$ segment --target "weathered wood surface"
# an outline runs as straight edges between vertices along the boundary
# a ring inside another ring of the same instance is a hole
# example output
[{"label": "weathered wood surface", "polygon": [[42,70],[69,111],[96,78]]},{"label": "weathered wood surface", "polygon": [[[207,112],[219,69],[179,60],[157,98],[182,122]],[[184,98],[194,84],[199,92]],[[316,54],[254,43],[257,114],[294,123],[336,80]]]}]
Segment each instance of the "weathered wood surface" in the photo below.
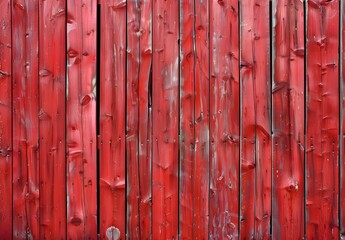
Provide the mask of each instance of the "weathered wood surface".
[{"label": "weathered wood surface", "polygon": [[344,101],[344,60],[345,18],[344,2],[319,0],[196,0],[124,0],[86,1],[0,0],[0,238],[9,239],[208,239],[255,239],[344,238],[345,226]]},{"label": "weathered wood surface", "polygon": [[222,1],[210,1],[210,175],[209,230],[209,234],[210,238],[239,238],[239,183],[240,177],[239,164],[240,128],[239,115],[240,111],[239,106],[239,93],[240,89],[239,72],[239,17],[238,0]]},{"label": "weathered wood surface", "polygon": [[149,239],[151,235],[151,133],[151,113],[150,106],[151,90],[150,86],[151,82],[152,42],[152,28],[151,24],[152,14],[152,0],[146,1],[130,0],[127,4],[127,91],[126,135],[127,177],[127,236],[131,239]]},{"label": "weathered wood surface", "polygon": [[243,0],[241,3],[241,92],[242,99],[241,114],[241,126],[242,130],[241,137],[242,142],[241,157],[241,237],[248,239],[270,239],[271,197],[271,129],[270,110],[271,104],[270,87],[270,39],[269,8],[269,1]]},{"label": "weathered wood surface", "polygon": [[180,111],[180,195],[179,200],[180,212],[179,216],[180,230],[180,237],[183,239],[207,239],[208,233],[209,173],[209,35],[209,1],[180,1]]},{"label": "weathered wood surface", "polygon": [[12,31],[11,8],[11,0],[0,0],[0,7],[1,11],[0,18],[0,91],[0,230],[1,234],[4,238],[11,239],[12,235],[12,204],[13,200],[12,195],[12,142],[13,144],[12,135],[12,59],[12,41]]},{"label": "weathered wood surface", "polygon": [[272,144],[273,152],[273,162],[272,223],[272,237],[275,239],[302,239],[304,236],[304,226],[305,222],[304,207],[304,153],[304,101],[305,95],[304,90],[305,78],[304,63],[305,59],[304,36],[304,9],[303,2],[296,0],[275,0],[273,3],[273,12],[274,16],[273,21],[273,65],[272,99],[273,123],[273,140]]},{"label": "weathered wood surface", "polygon": [[153,0],[153,53],[152,78],[152,132],[153,130],[152,145],[152,206],[152,239],[178,239],[178,172],[179,158],[178,154],[179,150],[179,80],[179,41],[179,1],[171,0],[165,1]]},{"label": "weathered wood surface", "polygon": [[66,114],[65,104],[66,86],[66,6],[66,0],[52,1],[39,0],[39,96],[39,111],[38,115],[39,121],[39,179],[40,183],[39,190],[39,205],[40,238],[46,239],[57,238],[61,239],[66,237],[66,207],[67,203],[66,190],[66,136],[65,132]]},{"label": "weathered wood surface", "polygon": [[67,82],[68,86],[67,93],[67,154],[67,196],[68,200],[67,213],[67,237],[70,239],[97,239],[97,198],[96,189],[97,185],[96,176],[96,108],[95,91],[94,86],[96,83],[96,9],[96,0],[78,1],[68,1],[67,36]]},{"label": "weathered wood surface", "polygon": [[194,84],[195,70],[195,28],[195,14],[194,16],[195,1],[191,0],[183,1],[180,2],[180,57],[180,132],[180,193],[179,201],[180,213],[179,218],[181,239],[193,239],[194,209],[193,201],[195,196],[194,194],[195,162],[195,111],[194,105],[195,99],[195,88]]},{"label": "weathered wood surface", "polygon": [[338,154],[339,144],[339,73],[338,62],[339,58],[338,53],[339,41],[339,1],[309,1],[307,3],[307,41],[306,50],[307,70],[306,88],[307,92],[306,107],[307,114],[306,118],[306,171],[305,175],[306,183],[306,237],[309,239],[317,238],[328,239],[337,239],[339,236],[339,168],[339,158]]},{"label": "weathered wood surface", "polygon": [[125,170],[125,140],[126,78],[126,1],[114,0],[101,1],[100,50],[100,107],[100,170],[100,177],[99,181],[100,187],[100,236],[103,240],[108,236],[119,235],[119,239],[125,239],[126,211],[126,194],[125,189],[126,185]]},{"label": "weathered wood surface", "polygon": [[13,228],[17,230],[13,232],[13,238],[18,239],[23,239],[30,238],[35,239],[39,238],[39,125],[38,112],[39,114],[38,75],[38,0],[33,1],[25,1],[21,4],[17,2],[12,2],[12,34],[13,38],[12,43],[12,62],[16,69],[13,73],[13,160]]},{"label": "weathered wood surface", "polygon": [[194,92],[195,96],[194,101],[195,146],[194,182],[193,202],[194,214],[193,238],[198,239],[207,239],[209,235],[209,183],[210,157],[209,153],[210,145],[209,125],[210,119],[210,43],[210,27],[209,23],[210,19],[210,0],[204,0],[202,1],[195,1],[195,8],[194,12],[195,16],[195,22],[194,26],[195,36],[195,67]]}]

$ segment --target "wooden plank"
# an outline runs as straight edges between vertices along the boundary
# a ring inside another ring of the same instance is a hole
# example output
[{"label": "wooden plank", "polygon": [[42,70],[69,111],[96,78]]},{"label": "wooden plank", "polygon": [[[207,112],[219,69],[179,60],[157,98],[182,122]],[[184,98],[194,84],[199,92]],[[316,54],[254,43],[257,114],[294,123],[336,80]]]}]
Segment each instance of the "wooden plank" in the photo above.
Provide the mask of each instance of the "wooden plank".
[{"label": "wooden plank", "polygon": [[40,175],[39,177],[40,181],[40,210],[39,214],[40,220],[40,238],[53,239],[57,239],[66,238],[66,161],[65,157],[66,151],[65,116],[66,70],[66,0],[52,1],[39,0],[39,7],[39,104],[39,127],[40,139],[39,143]]},{"label": "wooden plank", "polygon": [[96,70],[96,0],[81,1],[68,1],[67,38],[67,62],[68,69],[67,73],[68,79],[67,110],[67,196],[68,200],[67,215],[67,236],[71,239],[97,239],[97,219],[96,170],[96,123],[95,119],[96,111],[96,104],[93,86],[95,83],[96,78],[95,74]]},{"label": "wooden plank", "polygon": [[339,236],[338,202],[339,186],[338,152],[339,134],[339,77],[338,73],[339,21],[339,0],[330,1],[310,0],[307,3],[307,100],[306,104],[307,114],[306,139],[306,220],[306,237],[309,239],[317,238],[326,239],[337,239]]},{"label": "wooden plank", "polygon": [[180,165],[180,175],[179,206],[180,210],[179,219],[179,224],[180,237],[183,239],[193,239],[194,209],[193,202],[194,202],[195,156],[195,121],[194,117],[195,87],[195,37],[195,28],[194,30],[195,22],[194,10],[195,6],[194,0],[182,0],[180,3],[180,82]]},{"label": "wooden plank", "polygon": [[84,175],[83,184],[85,212],[85,239],[97,239],[97,203],[97,154],[96,149],[97,145],[96,132],[96,60],[97,45],[96,43],[97,33],[97,0],[80,1],[82,10],[83,36],[83,48],[81,66],[82,77],[81,82],[81,100],[82,109],[83,150],[84,154],[83,158],[84,168]]},{"label": "wooden plank", "polygon": [[180,1],[180,39],[181,43],[180,54],[180,99],[181,103],[180,122],[180,199],[180,237],[184,239],[190,239],[194,238],[203,239],[208,238],[209,168],[209,44],[208,36],[209,32],[209,1]]},{"label": "wooden plank", "polygon": [[274,56],[274,81],[272,86],[273,130],[273,166],[272,229],[273,239],[302,239],[304,235],[304,143],[304,51],[304,9],[303,2],[296,0],[292,1],[286,0],[273,0],[274,29],[272,29],[274,38],[273,50]]},{"label": "wooden plank", "polygon": [[12,161],[12,89],[12,70],[11,45],[12,47],[11,38],[12,30],[11,21],[11,0],[0,0],[0,7],[1,11],[0,20],[0,86],[1,89],[0,94],[0,217],[0,228],[1,236],[5,239],[12,239]]},{"label": "wooden plank", "polygon": [[39,135],[38,114],[39,110],[38,87],[38,1],[24,1],[21,3],[17,2],[13,2],[12,7],[12,11],[13,63],[17,70],[13,72],[13,217],[13,238],[18,239],[24,239],[28,238],[37,239],[39,236],[39,164],[38,147]]},{"label": "wooden plank", "polygon": [[242,113],[241,117],[242,131],[241,188],[241,237],[251,239],[270,239],[271,193],[271,135],[270,112],[270,42],[269,5],[269,1],[243,0],[241,3],[241,49]]},{"label": "wooden plank", "polygon": [[148,0],[144,1],[140,1],[140,11],[141,15],[140,20],[140,25],[141,33],[139,41],[140,45],[140,54],[139,86],[139,131],[138,135],[139,139],[139,172],[140,176],[139,180],[140,188],[140,200],[139,204],[140,218],[140,239],[150,239],[152,236],[152,162],[152,105],[151,101],[152,97],[152,23],[152,0]]},{"label": "wooden plank", "polygon": [[151,55],[152,51],[151,42],[151,28],[150,24],[151,18],[151,1],[144,1],[132,0],[127,2],[127,102],[126,139],[127,171],[127,236],[131,239],[148,239],[151,235],[151,209],[150,205],[151,193],[151,159],[150,155],[151,149],[150,145],[149,104],[149,85],[151,70]]},{"label": "wooden plank", "polygon": [[127,174],[126,178],[127,188],[127,215],[126,222],[127,220],[126,230],[127,236],[131,239],[140,239],[140,212],[139,208],[140,194],[140,184],[139,179],[140,175],[139,171],[138,152],[138,142],[139,140],[138,135],[139,127],[138,123],[139,117],[139,112],[138,103],[139,99],[138,88],[139,82],[140,60],[140,12],[139,1],[135,0],[129,0],[127,4],[127,82],[126,101],[127,105],[126,112],[126,154]]},{"label": "wooden plank", "polygon": [[239,226],[239,139],[240,132],[239,113],[239,27],[238,23],[239,19],[238,0],[233,0],[227,1],[222,0],[210,2],[210,47],[211,51],[210,60],[211,65],[210,74],[210,118],[210,184],[210,238],[238,238]]},{"label": "wooden plank", "polygon": [[126,6],[127,2],[124,0],[108,0],[101,2],[101,45],[100,54],[101,58],[100,101],[100,168],[100,235],[102,239],[109,235],[119,235],[119,239],[125,239],[126,194],[125,189],[125,114],[126,102],[125,98],[126,90]]},{"label": "wooden plank", "polygon": [[174,0],[163,1],[155,0],[153,3],[153,78],[152,82],[153,140],[155,143],[153,145],[153,179],[152,188],[153,194],[152,199],[153,203],[152,216],[152,239],[177,239],[178,235],[178,157],[179,101],[179,77],[178,73],[179,63],[178,53],[179,23],[179,2]]},{"label": "wooden plank", "polygon": [[193,237],[197,239],[206,239],[210,236],[208,235],[209,219],[209,148],[210,144],[209,137],[209,119],[210,110],[209,112],[210,71],[209,58],[210,54],[209,43],[210,43],[209,36],[209,8],[210,0],[204,0],[202,1],[195,1],[195,9],[194,11],[195,17],[195,81],[194,85],[195,91],[194,115],[195,127],[195,155],[193,197],[194,195],[193,204],[194,211],[193,218],[194,225],[193,228]]}]

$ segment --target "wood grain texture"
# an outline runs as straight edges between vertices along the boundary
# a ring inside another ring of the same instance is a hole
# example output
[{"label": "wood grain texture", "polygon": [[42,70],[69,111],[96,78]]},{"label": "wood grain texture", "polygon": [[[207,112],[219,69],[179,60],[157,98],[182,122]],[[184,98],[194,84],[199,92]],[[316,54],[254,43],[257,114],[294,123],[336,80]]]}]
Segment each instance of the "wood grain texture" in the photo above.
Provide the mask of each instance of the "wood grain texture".
[{"label": "wood grain texture", "polygon": [[12,35],[13,39],[12,46],[13,65],[16,69],[13,73],[13,214],[14,218],[13,223],[13,239],[35,239],[39,238],[39,127],[38,114],[39,110],[38,79],[38,1],[34,1],[12,2]]},{"label": "wood grain texture", "polygon": [[140,25],[141,33],[139,41],[140,45],[140,55],[139,86],[139,130],[138,134],[139,140],[139,170],[140,176],[139,180],[140,188],[140,200],[139,204],[140,218],[140,239],[150,239],[152,236],[152,0],[148,0],[146,1],[140,1]]},{"label": "wood grain texture", "polygon": [[241,119],[242,129],[241,184],[241,237],[248,239],[270,239],[271,193],[271,132],[270,109],[270,38],[269,11],[269,1],[247,0],[241,1],[241,75],[242,87],[241,91],[242,101],[242,112]]},{"label": "wood grain texture", "polygon": [[115,0],[107,0],[101,2],[101,26],[100,30],[101,38],[100,61],[101,72],[100,81],[100,176],[100,236],[103,240],[109,234],[119,234],[119,239],[125,239],[126,208],[125,175],[125,140],[126,78],[126,7],[127,1]]},{"label": "wood grain texture", "polygon": [[209,231],[209,163],[210,153],[209,149],[210,143],[209,138],[210,104],[209,100],[210,93],[210,45],[209,10],[210,0],[204,0],[202,1],[195,1],[195,8],[194,12],[195,16],[195,22],[194,26],[195,36],[195,75],[194,92],[195,96],[194,101],[195,147],[195,153],[193,197],[194,218],[193,235],[194,239],[207,239]]},{"label": "wood grain texture", "polygon": [[131,239],[149,239],[151,235],[151,135],[150,112],[149,108],[151,91],[150,86],[151,71],[152,51],[152,35],[151,27],[152,1],[146,1],[130,0],[127,5],[127,104],[126,137],[127,171],[127,236]]},{"label": "wood grain texture", "polygon": [[152,239],[178,239],[178,159],[179,139],[178,135],[179,123],[179,50],[178,46],[179,30],[179,2],[174,0],[161,1],[159,0],[153,0],[153,51],[152,84],[153,142],[152,190],[153,192],[152,199],[153,203],[152,214]]},{"label": "wood grain texture", "polygon": [[180,195],[179,199],[180,211],[179,219],[180,225],[180,238],[185,239],[204,239],[208,238],[208,226],[209,178],[209,35],[209,1],[191,1],[180,1],[180,100]]},{"label": "wood grain texture", "polygon": [[314,1],[308,0],[307,5],[307,99],[306,105],[307,113],[306,140],[306,221],[306,237],[309,239],[337,239],[339,236],[339,221],[338,217],[339,211],[338,205],[339,187],[338,161],[339,127],[339,77],[338,73],[339,21],[339,1]]},{"label": "wood grain texture", "polygon": [[305,73],[304,68],[304,9],[303,2],[296,0],[273,0],[274,27],[273,31],[274,75],[272,88],[273,134],[273,167],[272,226],[273,238],[278,239],[302,239],[304,235],[304,156],[304,80]]},{"label": "wood grain texture", "polygon": [[140,61],[140,43],[139,39],[140,33],[140,14],[139,1],[133,0],[129,0],[127,4],[127,79],[126,104],[127,102],[126,111],[126,154],[127,172],[126,176],[127,190],[127,211],[126,215],[127,227],[126,231],[130,239],[139,239],[140,233],[140,212],[139,208],[140,194],[140,186],[139,177],[140,179],[138,156],[138,147],[139,141],[138,134],[139,127],[138,123],[139,117],[139,110],[138,106],[139,96],[138,92]]},{"label": "wood grain texture", "polygon": [[195,4],[194,0],[182,0],[180,3],[180,84],[180,167],[180,191],[179,204],[180,208],[179,223],[180,235],[182,239],[193,239],[194,209],[194,197],[195,161],[195,115],[194,111],[195,95],[195,37],[195,19],[194,12]]},{"label": "wood grain texture", "polygon": [[96,101],[93,86],[96,80],[96,0],[80,1],[68,1],[67,36],[67,64],[68,68],[67,75],[68,86],[67,93],[67,194],[68,201],[67,212],[67,237],[70,239],[97,239],[97,221],[96,166]]},{"label": "wood grain texture", "polygon": [[210,92],[210,188],[209,237],[214,239],[239,238],[239,173],[239,147],[240,143],[239,102],[239,20],[238,0],[224,1],[210,1]]},{"label": "wood grain texture", "polygon": [[40,194],[40,210],[39,214],[40,222],[40,239],[66,239],[66,160],[65,156],[66,152],[66,136],[65,132],[66,114],[65,108],[66,82],[66,0],[52,1],[39,0],[39,115],[39,131],[40,135],[39,144],[39,156],[40,162],[39,172],[40,186],[39,190]]},{"label": "wood grain texture", "polygon": [[12,40],[11,9],[11,0],[0,0],[0,7],[1,11],[0,18],[0,87],[0,162],[0,231],[3,238],[8,239],[12,239],[12,169],[12,62],[11,53],[12,45],[11,38]]}]

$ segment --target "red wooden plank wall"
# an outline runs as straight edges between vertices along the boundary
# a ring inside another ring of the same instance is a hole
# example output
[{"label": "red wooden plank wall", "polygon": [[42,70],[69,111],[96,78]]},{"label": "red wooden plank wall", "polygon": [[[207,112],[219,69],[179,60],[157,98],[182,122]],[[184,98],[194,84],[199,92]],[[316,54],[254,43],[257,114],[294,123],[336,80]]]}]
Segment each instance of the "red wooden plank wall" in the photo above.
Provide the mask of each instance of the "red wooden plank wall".
[{"label": "red wooden plank wall", "polygon": [[345,145],[344,90],[345,2],[337,0],[133,0],[53,0],[0,0],[0,239],[342,239],[345,235]]}]

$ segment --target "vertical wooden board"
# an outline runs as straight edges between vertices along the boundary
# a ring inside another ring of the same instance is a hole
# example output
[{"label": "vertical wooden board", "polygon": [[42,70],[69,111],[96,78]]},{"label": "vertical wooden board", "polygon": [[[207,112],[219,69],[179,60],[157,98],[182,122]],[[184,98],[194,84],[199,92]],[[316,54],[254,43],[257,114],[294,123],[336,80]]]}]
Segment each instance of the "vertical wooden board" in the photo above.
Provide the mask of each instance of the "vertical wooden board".
[{"label": "vertical wooden board", "polygon": [[239,139],[240,132],[239,123],[239,36],[239,19],[238,0],[222,1],[224,0],[216,1],[210,1],[210,60],[211,64],[210,69],[211,78],[210,85],[210,111],[211,115],[210,126],[210,139],[211,143],[210,156],[210,213],[210,238],[238,238],[239,226]]},{"label": "vertical wooden board", "polygon": [[11,0],[0,0],[0,7],[1,11],[0,20],[0,87],[0,95],[0,231],[3,238],[10,239],[12,238],[12,164],[12,86],[12,70],[11,45],[12,47],[11,38]]},{"label": "vertical wooden board", "polygon": [[125,239],[125,217],[126,213],[125,209],[126,205],[125,180],[125,113],[126,105],[125,101],[126,85],[126,1],[114,0],[101,1],[101,45],[100,54],[101,58],[100,101],[100,145],[100,235],[102,239],[108,236],[112,236],[119,235],[119,239]]},{"label": "vertical wooden board", "polygon": [[65,147],[66,143],[65,124],[65,119],[66,69],[66,0],[52,1],[39,0],[39,5],[39,109],[39,127],[40,139],[39,143],[40,175],[40,203],[40,210],[39,214],[40,222],[40,238],[47,239],[62,239],[66,238],[66,170]]},{"label": "vertical wooden board", "polygon": [[83,1],[68,1],[67,38],[68,82],[67,103],[67,196],[68,201],[67,212],[67,236],[72,239],[83,238],[90,238],[94,239],[97,237],[96,180],[96,127],[95,116],[96,112],[95,97],[93,90],[93,85],[95,81],[96,35],[96,0]]},{"label": "vertical wooden board", "polygon": [[68,88],[67,91],[67,159],[67,199],[68,203],[67,208],[67,237],[70,239],[84,238],[84,215],[85,211],[84,206],[83,175],[83,145],[82,141],[83,137],[82,124],[82,114],[80,101],[81,93],[81,80],[83,76],[81,66],[83,46],[82,32],[83,32],[82,24],[81,1],[71,1],[66,3],[68,8],[67,29],[67,83]]},{"label": "vertical wooden board", "polygon": [[303,2],[296,0],[275,0],[273,3],[274,24],[273,35],[274,70],[274,77],[272,85],[273,137],[273,163],[272,230],[273,239],[302,239],[304,235],[304,122],[304,23],[304,9]]},{"label": "vertical wooden board", "polygon": [[339,236],[338,202],[339,186],[338,166],[339,120],[339,78],[338,73],[339,5],[339,1],[335,0],[326,2],[321,0],[313,1],[309,0],[307,3],[307,99],[306,106],[307,110],[306,143],[306,224],[306,234],[308,239],[318,238],[327,239],[337,239]]},{"label": "vertical wooden board", "polygon": [[204,239],[208,237],[208,223],[209,173],[209,95],[209,41],[208,37],[209,29],[208,27],[209,21],[208,15],[209,1],[181,1],[180,6],[180,39],[181,43],[180,56],[180,97],[181,101],[180,110],[180,177],[180,238],[187,239],[197,238]]},{"label": "vertical wooden board", "polygon": [[180,237],[183,239],[193,239],[194,209],[193,202],[194,198],[195,160],[195,135],[194,104],[194,98],[195,56],[195,43],[194,39],[195,33],[194,0],[182,0],[180,3],[180,148],[180,188],[179,207],[180,211],[179,218],[179,224]]},{"label": "vertical wooden board", "polygon": [[152,215],[153,239],[177,239],[178,235],[178,153],[179,141],[178,137],[179,119],[179,76],[178,72],[179,64],[178,50],[179,26],[179,16],[178,14],[179,2],[174,0],[163,1],[155,0],[153,2],[153,75],[152,86],[153,136],[154,140],[153,149],[153,163],[152,170],[153,172],[152,195],[153,204]]},{"label": "vertical wooden board", "polygon": [[152,0],[147,0],[145,1],[140,1],[140,33],[141,33],[139,41],[140,45],[139,51],[140,55],[139,81],[138,85],[139,89],[139,119],[138,117],[139,125],[138,133],[139,141],[139,172],[140,176],[139,180],[140,188],[140,199],[139,203],[140,221],[140,239],[150,239],[152,236],[152,206],[151,202],[152,196],[152,177],[151,173],[152,165],[152,105],[151,101],[152,97],[152,31]]},{"label": "vertical wooden board", "polygon": [[193,190],[193,206],[194,210],[193,219],[194,224],[193,229],[193,237],[197,239],[208,239],[209,219],[209,118],[209,95],[210,85],[209,48],[209,0],[205,0],[203,1],[195,1],[195,8],[194,12],[195,16],[195,22],[194,26],[195,30],[195,75],[194,92],[195,96],[194,111],[195,135],[195,157]]},{"label": "vertical wooden board", "polygon": [[241,195],[241,237],[245,238],[270,239],[271,193],[271,132],[270,109],[270,36],[269,11],[269,1],[247,0],[241,1],[241,51],[242,111],[241,119],[242,129],[242,150],[241,173],[242,178]]},{"label": "vertical wooden board", "polygon": [[151,68],[151,29],[150,25],[151,13],[151,1],[146,1],[130,0],[127,4],[127,96],[126,141],[127,171],[127,236],[132,239],[145,239],[150,238],[151,230],[151,219],[150,215],[151,181],[150,177],[151,173],[150,141],[149,112],[148,106],[149,102],[149,84]]},{"label": "vertical wooden board", "polygon": [[13,238],[18,239],[23,239],[30,238],[37,239],[39,236],[39,171],[38,140],[39,142],[38,121],[39,104],[38,93],[38,1],[23,1],[22,3],[16,2],[12,2],[12,47],[13,65],[17,68],[13,73],[13,214],[14,218],[13,223]]},{"label": "vertical wooden board", "polygon": [[96,138],[96,57],[97,48],[96,39],[98,30],[96,25],[97,17],[97,0],[84,0],[81,4],[82,17],[81,21],[83,27],[82,40],[83,47],[82,52],[79,56],[82,54],[81,68],[82,75],[81,84],[81,95],[78,97],[81,105],[82,117],[83,147],[83,171],[84,175],[83,182],[85,217],[85,238],[90,239],[97,239],[97,167]]},{"label": "vertical wooden board", "polygon": [[139,179],[140,175],[139,171],[138,152],[138,126],[139,111],[138,104],[138,90],[139,80],[140,58],[140,10],[139,1],[135,0],[129,0],[127,4],[127,79],[127,87],[126,96],[127,100],[126,119],[126,145],[127,183],[127,216],[127,227],[126,231],[127,235],[130,239],[139,239],[140,235],[140,215],[139,204],[140,198]]}]

